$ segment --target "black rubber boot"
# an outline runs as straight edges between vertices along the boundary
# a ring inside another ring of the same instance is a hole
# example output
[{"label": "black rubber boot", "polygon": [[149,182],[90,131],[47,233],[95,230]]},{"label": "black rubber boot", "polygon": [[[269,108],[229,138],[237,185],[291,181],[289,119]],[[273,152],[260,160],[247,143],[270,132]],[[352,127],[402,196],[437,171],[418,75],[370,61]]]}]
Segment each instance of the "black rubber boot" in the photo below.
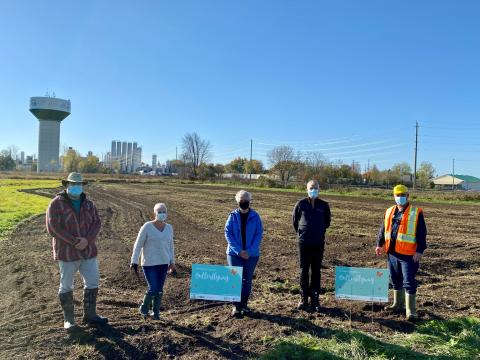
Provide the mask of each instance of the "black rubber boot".
[{"label": "black rubber boot", "polygon": [[153,294],[151,294],[148,292],[146,292],[144,296],[143,301],[139,309],[140,314],[145,318],[149,315],[149,310],[150,310],[152,306]]},{"label": "black rubber boot", "polygon": [[160,311],[161,301],[163,296],[163,292],[159,292],[155,294],[154,293],[153,300],[153,308],[152,306],[153,312],[153,319],[156,320],[160,320]]},{"label": "black rubber boot", "polygon": [[98,288],[93,289],[84,289],[84,294],[83,305],[84,307],[83,322],[90,325],[100,325],[105,324],[109,321],[107,318],[99,316],[96,312],[96,304],[97,300]]},{"label": "black rubber boot", "polygon": [[59,299],[63,310],[64,318],[64,329],[68,331],[73,331],[76,327],[74,316],[73,291],[68,292],[59,294]]}]

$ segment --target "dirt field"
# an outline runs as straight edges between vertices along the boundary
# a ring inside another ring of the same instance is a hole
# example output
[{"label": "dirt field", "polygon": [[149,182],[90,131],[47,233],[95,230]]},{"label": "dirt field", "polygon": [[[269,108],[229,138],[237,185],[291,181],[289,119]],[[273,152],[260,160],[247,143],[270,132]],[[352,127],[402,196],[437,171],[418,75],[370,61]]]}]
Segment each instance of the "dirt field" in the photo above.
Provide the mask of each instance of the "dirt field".
[{"label": "dirt field", "polygon": [[[90,358],[127,359],[186,358],[190,359],[255,357],[267,351],[271,343],[267,340],[301,333],[326,334],[330,328],[342,329],[349,328],[349,314],[352,309],[352,328],[368,332],[380,337],[396,332],[410,332],[414,327],[398,316],[386,314],[380,305],[374,305],[373,320],[370,304],[334,300],[334,265],[385,267],[385,258],[374,257],[374,240],[385,209],[390,203],[386,201],[334,196],[325,198],[332,208],[332,226],[328,233],[322,280],[324,313],[317,315],[294,310],[298,297],[296,244],[290,221],[291,210],[300,195],[268,191],[253,191],[253,207],[261,214],[265,229],[260,261],[257,268],[251,305],[255,312],[249,317],[235,319],[229,318],[230,304],[194,302],[188,300],[190,267],[192,263],[226,264],[223,228],[228,212],[235,207],[234,197],[235,189],[194,185],[154,185],[126,184],[122,185],[94,185],[86,191],[96,203],[104,224],[98,240],[101,281],[99,313],[109,317],[109,325],[98,329],[84,327],[74,336],[65,335],[62,326],[62,316],[57,296],[58,272],[51,255],[51,240],[45,230],[44,216],[38,216],[21,224],[8,239],[0,244],[0,267],[2,271],[0,282],[0,358]],[[418,203],[424,209],[428,230],[428,249],[423,259],[419,275],[419,312],[422,319],[438,319],[469,315],[480,316],[480,214],[478,206],[467,206]],[[169,209],[169,222],[174,226],[178,275],[167,278],[161,322],[144,321],[139,318],[137,308],[147,285],[129,272],[129,261],[134,240],[140,227],[149,218],[154,202],[165,201]],[[81,312],[81,281],[78,277],[75,292],[77,321]]]}]

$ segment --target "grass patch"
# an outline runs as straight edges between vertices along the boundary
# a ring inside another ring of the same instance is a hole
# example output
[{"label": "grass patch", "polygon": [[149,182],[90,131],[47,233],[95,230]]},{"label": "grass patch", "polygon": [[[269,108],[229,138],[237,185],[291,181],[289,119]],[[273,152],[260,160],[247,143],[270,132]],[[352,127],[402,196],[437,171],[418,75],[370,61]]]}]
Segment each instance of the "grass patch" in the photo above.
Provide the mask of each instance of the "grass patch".
[{"label": "grass patch", "polygon": [[278,279],[271,282],[265,283],[261,285],[267,290],[267,291],[275,293],[290,293],[296,295],[296,294],[300,294],[300,287],[296,282],[292,282],[287,279],[288,280],[282,280]]},{"label": "grass patch", "polygon": [[44,213],[51,199],[43,196],[25,193],[18,190],[23,190],[41,188],[57,188],[62,184],[57,180],[22,180],[0,179],[0,240],[5,239],[8,235],[19,222],[31,216]]},{"label": "grass patch", "polygon": [[417,327],[417,331],[400,341],[407,346],[421,347],[427,349],[430,354],[447,356],[452,359],[480,359],[480,318],[466,317],[464,318],[458,318],[445,321],[439,320],[433,320],[421,325]]},{"label": "grass patch", "polygon": [[360,360],[366,359],[377,360],[397,359],[444,360],[480,359],[479,351],[480,347],[480,318],[468,317],[448,320],[433,320],[418,326],[413,334],[397,334],[386,339],[382,339],[357,331],[349,331],[335,330],[327,331],[327,335],[323,337],[300,333],[296,336],[288,337],[278,340],[271,339],[272,349],[259,358],[266,360],[273,359],[337,359]]}]

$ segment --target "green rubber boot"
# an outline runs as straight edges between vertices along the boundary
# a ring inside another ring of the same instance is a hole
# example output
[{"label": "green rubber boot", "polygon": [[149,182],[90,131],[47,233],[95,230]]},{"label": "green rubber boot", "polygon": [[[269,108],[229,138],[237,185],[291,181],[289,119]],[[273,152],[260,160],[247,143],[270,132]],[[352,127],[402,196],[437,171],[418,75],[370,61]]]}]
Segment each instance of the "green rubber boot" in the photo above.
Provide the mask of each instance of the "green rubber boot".
[{"label": "green rubber boot", "polygon": [[140,314],[145,318],[148,316],[149,312],[150,309],[152,305],[152,301],[154,296],[148,292],[146,292],[144,296],[143,301],[139,309]]},{"label": "green rubber boot", "polygon": [[68,292],[59,294],[59,299],[63,310],[64,316],[64,329],[67,331],[72,331],[76,329],[76,326],[74,318],[74,308],[73,295],[73,291]]},{"label": "green rubber boot", "polygon": [[108,319],[105,317],[99,316],[96,311],[98,288],[92,289],[84,289],[84,297],[83,302],[84,308],[83,323],[90,325],[102,325],[108,323]]},{"label": "green rubber boot", "polygon": [[416,310],[416,294],[411,294],[407,293],[406,296],[406,320],[409,321],[414,321],[418,319],[418,316]]},{"label": "green rubber boot", "polygon": [[397,312],[400,312],[404,310],[405,306],[405,293],[404,289],[400,289],[402,290],[393,290],[393,302],[392,304],[385,307],[385,311],[386,310]]},{"label": "green rubber boot", "polygon": [[154,293],[153,302],[153,308],[152,306],[153,312],[153,319],[156,320],[160,320],[160,315],[159,317],[160,312],[161,300],[162,300],[163,292],[159,292],[155,294]]}]

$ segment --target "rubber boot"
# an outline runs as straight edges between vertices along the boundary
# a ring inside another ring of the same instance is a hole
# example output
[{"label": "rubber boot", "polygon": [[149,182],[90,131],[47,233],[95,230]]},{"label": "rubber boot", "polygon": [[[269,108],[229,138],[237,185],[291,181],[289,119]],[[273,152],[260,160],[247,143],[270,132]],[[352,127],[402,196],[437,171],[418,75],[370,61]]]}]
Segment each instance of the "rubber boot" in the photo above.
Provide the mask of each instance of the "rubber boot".
[{"label": "rubber boot", "polygon": [[404,289],[400,289],[402,290],[393,290],[393,302],[392,304],[385,307],[384,309],[389,311],[400,312],[404,310],[405,306],[405,293]]},{"label": "rubber boot", "polygon": [[156,320],[160,320],[160,309],[163,292],[160,291],[160,292],[154,294],[153,299],[153,308],[152,306],[153,312],[153,319]]},{"label": "rubber boot", "polygon": [[107,323],[108,319],[104,317],[99,316],[96,312],[96,304],[97,300],[98,288],[92,289],[84,289],[84,294],[83,305],[84,307],[83,322],[90,325],[101,325]]},{"label": "rubber boot", "polygon": [[418,319],[418,316],[416,310],[416,294],[412,294],[406,293],[406,320],[409,321],[414,321]]},{"label": "rubber boot", "polygon": [[152,305],[153,295],[148,292],[146,292],[144,296],[143,301],[139,309],[140,314],[145,318],[149,315],[149,311]]},{"label": "rubber boot", "polygon": [[319,293],[317,292],[312,292],[311,299],[311,307],[314,312],[320,313],[321,311],[319,300]]},{"label": "rubber boot", "polygon": [[59,299],[63,310],[64,318],[64,329],[68,331],[72,331],[77,327],[75,323],[74,316],[74,308],[73,295],[73,291],[69,291],[71,292],[61,293],[59,295]]},{"label": "rubber boot", "polygon": [[301,299],[297,306],[297,309],[300,310],[307,310],[309,301],[308,292],[306,291],[301,291]]}]

